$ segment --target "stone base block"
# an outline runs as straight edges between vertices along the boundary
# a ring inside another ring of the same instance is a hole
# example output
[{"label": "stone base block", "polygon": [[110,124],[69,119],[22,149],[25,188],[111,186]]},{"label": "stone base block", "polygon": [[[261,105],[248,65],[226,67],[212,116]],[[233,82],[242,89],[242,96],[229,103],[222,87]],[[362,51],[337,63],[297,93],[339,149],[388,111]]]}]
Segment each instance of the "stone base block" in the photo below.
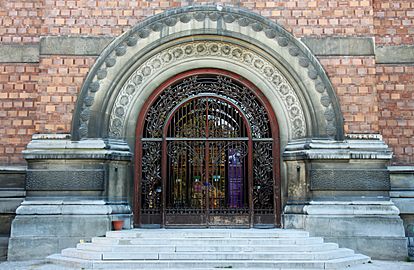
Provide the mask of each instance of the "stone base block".
[{"label": "stone base block", "polygon": [[284,224],[285,228],[292,228],[303,229],[309,231],[311,235],[323,237],[328,241],[337,243],[344,247],[353,249],[374,259],[391,260],[404,260],[408,257],[407,244],[407,239],[405,236],[403,223],[398,210],[393,203],[389,201],[369,202],[344,202],[336,201],[328,202],[312,202],[308,205],[289,205],[285,207]]},{"label": "stone base block", "polygon": [[37,259],[43,259],[47,256],[52,254],[59,253],[63,249],[76,246],[76,244],[80,242],[80,240],[90,241],[91,237],[40,237],[33,236],[29,237],[14,237],[10,239],[10,241],[7,259],[10,261],[19,261]]},{"label": "stone base block", "polygon": [[[18,260],[43,259],[47,256],[54,253],[59,253],[62,249],[75,246],[82,239],[87,241],[96,236],[103,236],[109,230],[111,230],[111,221],[114,219],[124,219],[126,225],[131,223],[131,215],[129,206],[120,204],[113,205],[109,205],[102,201],[91,201],[65,202],[57,200],[55,201],[26,201],[18,208],[16,217],[13,221],[8,250],[8,260],[13,261]],[[128,225],[124,226],[128,229]]]},{"label": "stone base block", "polygon": [[338,243],[340,247],[344,247],[356,250],[361,253],[365,255],[369,256],[374,259],[385,260],[394,260],[405,261],[407,258],[407,237],[386,237],[354,236],[350,237],[326,237],[325,240],[327,242],[331,242]]}]

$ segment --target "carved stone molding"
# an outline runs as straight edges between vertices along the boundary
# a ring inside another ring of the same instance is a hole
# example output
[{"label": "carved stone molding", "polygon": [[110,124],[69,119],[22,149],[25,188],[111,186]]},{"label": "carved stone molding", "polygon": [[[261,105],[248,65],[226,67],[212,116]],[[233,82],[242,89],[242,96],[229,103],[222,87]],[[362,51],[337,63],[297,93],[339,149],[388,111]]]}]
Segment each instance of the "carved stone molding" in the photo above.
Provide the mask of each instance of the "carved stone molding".
[{"label": "carved stone molding", "polygon": [[[310,111],[316,112],[315,128],[312,132],[316,136],[343,137],[343,119],[335,93],[329,80],[322,67],[306,46],[277,24],[265,18],[251,12],[244,10],[227,7],[205,6],[197,6],[170,10],[152,17],[138,24],[112,42],[103,52],[90,72],[83,86],[75,112],[73,123],[73,137],[76,139],[96,136],[96,131],[90,132],[89,127],[102,127],[106,125],[97,125],[89,123],[89,121],[100,121],[100,116],[90,117],[99,111],[90,108],[102,105],[94,105],[96,94],[100,91],[108,92],[110,87],[113,82],[107,79],[117,77],[109,74],[115,74],[125,68],[124,64],[131,56],[131,52],[135,52],[137,46],[145,46],[156,39],[165,38],[169,36],[179,37],[189,33],[206,34],[229,37],[240,34],[254,47],[258,44],[263,44],[283,55],[285,65],[290,66],[299,77],[297,82],[306,84],[302,88],[304,99],[300,102],[305,106],[311,106]],[[255,68],[264,68],[264,62],[251,62]],[[174,57],[184,57],[185,51],[175,51]],[[208,50],[201,45],[196,48],[198,54]],[[141,71],[148,76],[152,71],[148,66]],[[156,61],[150,65],[156,67],[163,62]],[[118,108],[118,114],[122,114],[122,110]],[[285,102],[292,102],[291,98]],[[114,124],[121,124],[116,120]],[[165,55],[167,59],[171,55]],[[103,132],[97,130],[98,134]]]},{"label": "carved stone molding", "polygon": [[153,56],[146,61],[131,75],[123,86],[116,99],[115,105],[111,112],[109,134],[110,137],[121,137],[127,121],[126,116],[128,112],[134,104],[131,102],[136,96],[140,94],[147,82],[152,78],[152,74],[156,73],[160,70],[177,65],[177,62],[192,58],[201,59],[205,58],[230,59],[240,62],[264,76],[271,84],[280,99],[289,118],[289,123],[290,132],[294,138],[304,137],[306,133],[306,124],[303,109],[296,94],[291,85],[279,70],[271,63],[253,51],[234,44],[222,42],[207,42],[201,41],[181,44],[170,48],[159,53]]},{"label": "carved stone molding", "polygon": [[372,169],[368,170],[364,169],[315,169],[310,171],[310,190],[328,191],[331,190],[335,191],[339,190],[356,191],[379,190],[384,190],[386,191],[390,189],[390,180],[388,171],[385,169]]},{"label": "carved stone molding", "polygon": [[27,171],[26,182],[26,190],[46,190],[50,191],[63,190],[75,190],[79,191],[84,190],[104,190],[104,171],[100,169],[68,170],[31,170],[31,169]]}]

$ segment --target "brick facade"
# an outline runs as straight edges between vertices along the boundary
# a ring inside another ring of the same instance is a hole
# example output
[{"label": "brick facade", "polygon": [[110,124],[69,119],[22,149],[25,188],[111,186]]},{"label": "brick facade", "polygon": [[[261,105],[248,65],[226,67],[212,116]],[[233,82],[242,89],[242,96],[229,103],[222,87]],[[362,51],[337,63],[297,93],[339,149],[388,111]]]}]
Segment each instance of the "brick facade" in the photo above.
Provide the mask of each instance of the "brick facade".
[{"label": "brick facade", "polygon": [[[24,162],[20,153],[30,139],[32,133],[59,133],[70,132],[72,115],[79,90],[87,73],[97,56],[41,55],[38,63],[0,63],[0,164],[20,164]],[[395,152],[394,162],[400,164],[414,164],[413,150],[414,110],[414,70],[411,64],[377,64],[375,56],[318,56],[330,78],[338,96],[345,121],[345,133],[381,133]],[[377,46],[400,45],[413,44],[414,30],[414,2],[407,0],[393,1],[389,0],[329,1],[314,0],[304,1],[258,1],[221,1],[222,3],[246,8],[279,23],[297,37],[373,37]],[[16,1],[0,1],[0,43],[5,44],[37,44],[42,36],[66,35],[79,36],[107,36],[116,37],[143,19],[171,8],[195,4],[212,3],[208,1],[92,1],[87,0],[73,1],[48,0],[38,1]]]}]

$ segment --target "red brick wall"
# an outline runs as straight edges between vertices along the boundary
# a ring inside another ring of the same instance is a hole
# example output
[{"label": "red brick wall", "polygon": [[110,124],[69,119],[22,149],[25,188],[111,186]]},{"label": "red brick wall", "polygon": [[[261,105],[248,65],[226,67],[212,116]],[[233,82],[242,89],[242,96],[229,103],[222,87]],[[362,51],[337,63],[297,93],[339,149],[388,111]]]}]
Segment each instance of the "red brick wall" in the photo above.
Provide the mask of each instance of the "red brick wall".
[{"label": "red brick wall", "polygon": [[399,164],[414,164],[414,76],[414,66],[378,65],[376,69],[378,83],[377,88],[379,99],[380,110],[379,117],[379,126],[385,140],[393,149],[395,156],[394,163]]},{"label": "red brick wall", "polygon": [[[297,36],[305,36],[312,35],[316,36],[329,35],[360,35],[373,34],[373,14],[372,1],[367,0],[353,1],[337,1],[303,0],[293,1],[289,0],[279,1],[265,1],[261,0],[253,1],[245,1],[235,0],[231,1],[215,1],[231,5],[249,9],[271,19],[275,20]],[[102,0],[98,1],[46,1],[44,8],[46,12],[44,26],[41,33],[54,34],[73,34],[118,35],[141,20],[174,7],[186,6],[191,2],[195,4],[203,4],[212,3],[212,1],[156,1],[109,1]]]},{"label": "red brick wall", "polygon": [[376,42],[379,45],[389,45],[414,44],[414,1],[410,0],[376,0],[374,3],[374,19]]},{"label": "red brick wall", "polygon": [[[394,163],[399,164],[414,164],[414,156],[413,152],[414,138],[414,65],[388,65],[382,64],[376,66],[377,76],[377,87],[379,103],[379,126],[385,140],[392,148],[395,154]],[[414,1],[410,0],[378,0],[374,2],[374,14],[375,38],[376,44],[380,46],[399,45],[414,45]]]},{"label": "red brick wall", "polygon": [[338,97],[345,121],[345,133],[378,133],[378,103],[376,90],[375,63],[374,57],[339,57],[320,57],[319,60],[324,67],[336,91]]},{"label": "red brick wall", "polygon": [[40,72],[40,76],[38,84],[38,99],[36,104],[37,110],[36,123],[35,127],[37,132],[42,133],[70,133],[72,116],[75,107],[76,99],[86,75],[93,64],[95,59],[94,57],[76,56],[45,56],[41,57],[39,66]]},{"label": "red brick wall", "polygon": [[[37,132],[70,132],[71,119],[76,99],[84,78],[94,61],[94,57],[41,56],[40,64],[0,64],[0,121],[0,164],[23,163],[20,153],[30,139],[31,134]],[[345,132],[350,133],[375,133],[380,132],[395,151],[397,163],[414,164],[414,159],[410,146],[413,128],[411,120],[414,111],[408,98],[414,81],[405,75],[412,73],[409,66],[376,65],[374,57],[319,57],[331,80],[338,96],[345,119]],[[410,0],[340,0],[336,1],[318,0],[283,0],[279,1],[247,0],[228,0],[221,3],[245,8],[276,21],[298,37],[307,36],[351,36],[374,37],[377,44],[382,45],[414,44],[414,2]],[[92,35],[117,36],[145,18],[171,8],[196,4],[213,3],[209,1],[162,1],[68,0],[0,0],[0,43],[37,43],[41,36],[56,35]]]},{"label": "red brick wall", "polygon": [[38,96],[37,89],[37,85],[39,78],[39,69],[36,64],[0,64],[0,155],[0,164],[22,163],[21,152],[30,139],[32,134],[36,132],[35,123],[37,117],[36,108],[36,101]]},{"label": "red brick wall", "polygon": [[31,43],[39,41],[40,31],[40,27],[42,23],[42,17],[43,13],[42,6],[43,1],[37,0],[0,0],[0,42],[5,43]]}]

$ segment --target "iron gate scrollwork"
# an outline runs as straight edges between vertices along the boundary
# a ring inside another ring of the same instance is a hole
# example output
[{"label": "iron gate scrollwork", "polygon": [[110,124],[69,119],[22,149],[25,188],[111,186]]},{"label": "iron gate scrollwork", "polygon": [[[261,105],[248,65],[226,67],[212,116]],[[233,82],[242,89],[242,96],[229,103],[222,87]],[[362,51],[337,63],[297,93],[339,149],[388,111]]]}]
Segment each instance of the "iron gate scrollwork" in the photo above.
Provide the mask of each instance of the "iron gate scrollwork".
[{"label": "iron gate scrollwork", "polygon": [[272,142],[266,142],[261,141],[253,143],[253,156],[254,160],[253,167],[253,175],[254,179],[253,188],[253,197],[254,209],[261,212],[266,211],[273,211],[273,165],[272,146]]},{"label": "iron gate scrollwork", "polygon": [[[274,223],[271,217],[276,215],[274,195],[275,188],[274,169],[275,164],[271,122],[268,116],[268,112],[262,102],[249,87],[225,75],[202,74],[194,76],[186,77],[165,87],[148,108],[143,124],[142,137],[141,202],[141,223],[158,223],[166,225],[177,224],[243,225],[255,223]],[[150,219],[151,214],[159,217]]]},{"label": "iron gate scrollwork", "polygon": [[210,94],[222,97],[232,102],[240,107],[251,126],[253,138],[269,138],[270,132],[269,118],[267,116],[266,110],[251,90],[245,86],[237,83],[233,80],[224,76],[218,75],[213,76],[192,76],[175,85],[169,87],[162,92],[156,102],[149,110],[146,117],[145,137],[152,138],[158,138],[162,137],[162,131],[169,113],[179,104],[188,98],[200,95]]},{"label": "iron gate scrollwork", "polygon": [[142,147],[143,152],[142,159],[142,172],[141,195],[142,201],[141,203],[142,207],[141,212],[149,216],[146,218],[151,219],[155,216],[155,221],[159,221],[158,215],[160,215],[161,207],[161,196],[162,192],[161,173],[161,142],[143,142]]}]

